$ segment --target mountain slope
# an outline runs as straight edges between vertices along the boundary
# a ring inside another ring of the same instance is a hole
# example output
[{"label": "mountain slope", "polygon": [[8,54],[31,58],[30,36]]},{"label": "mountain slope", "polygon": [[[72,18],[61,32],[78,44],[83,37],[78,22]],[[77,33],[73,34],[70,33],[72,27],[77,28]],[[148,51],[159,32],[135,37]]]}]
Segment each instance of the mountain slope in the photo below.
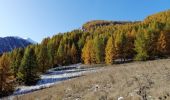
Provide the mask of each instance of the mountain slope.
[{"label": "mountain slope", "polygon": [[[36,80],[35,76],[39,76],[39,73],[45,73],[48,69],[62,65],[66,65],[80,63],[84,63],[89,65],[102,64],[106,63],[107,64],[119,63],[123,63],[130,60],[136,60],[140,61],[147,60],[151,60],[166,57],[170,57],[170,40],[169,42],[170,34],[170,20],[169,11],[166,11],[159,14],[153,15],[143,21],[139,22],[131,23],[121,23],[109,24],[110,22],[95,21],[88,25],[87,24],[87,30],[82,28],[83,29],[74,30],[70,32],[66,32],[62,34],[58,34],[50,38],[46,38],[38,45],[33,45],[28,47],[20,52],[14,51],[8,55],[4,54],[0,59],[2,59],[1,64],[7,63],[5,67],[9,72],[11,71],[7,69],[11,67],[16,69],[11,72],[17,80],[21,78],[22,83],[26,85],[30,85],[35,84],[30,79]],[[14,63],[17,61],[17,66],[13,64],[8,64],[7,60],[11,60]],[[29,72],[33,72],[33,74],[27,73],[25,75],[25,71]],[[9,75],[3,80],[7,80],[10,75]],[[0,86],[4,88],[8,88],[8,86]],[[11,92],[4,89],[3,93],[4,92]],[[19,73],[22,77],[18,76]],[[15,56],[19,54],[19,57]],[[21,64],[24,63],[24,66]],[[3,73],[0,75],[3,76]],[[37,60],[33,60],[37,58]],[[32,66],[29,65],[32,64]],[[121,71],[118,72],[121,73]]]},{"label": "mountain slope", "polygon": [[[170,100],[170,87],[170,83],[169,85],[170,79],[169,74],[170,68],[169,63],[170,65],[170,59],[162,59],[164,60],[159,60],[143,62],[137,62],[124,64],[104,66],[104,70],[101,70],[97,72],[89,73],[75,79],[74,79],[67,81],[62,82],[51,87],[30,93],[23,95],[14,97],[13,99],[16,100],[33,100],[37,99],[42,100]],[[146,97],[148,99],[142,99]],[[117,99],[119,98],[125,98],[123,99]],[[165,99],[159,99],[161,98],[167,98]],[[89,66],[91,65],[86,65]]]},{"label": "mountain slope", "polygon": [[7,52],[11,51],[16,48],[23,48],[27,46],[32,44],[32,43],[24,39],[17,37],[3,37],[5,38],[0,38],[0,54],[4,52]]}]

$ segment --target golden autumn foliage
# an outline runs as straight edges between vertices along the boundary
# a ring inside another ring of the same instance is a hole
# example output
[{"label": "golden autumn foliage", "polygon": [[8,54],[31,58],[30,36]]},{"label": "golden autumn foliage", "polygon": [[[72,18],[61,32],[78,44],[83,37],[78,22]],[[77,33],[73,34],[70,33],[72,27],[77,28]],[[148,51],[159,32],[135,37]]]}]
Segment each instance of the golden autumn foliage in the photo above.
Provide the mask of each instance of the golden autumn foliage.
[{"label": "golden autumn foliage", "polygon": [[87,42],[82,50],[82,59],[83,59],[85,64],[97,64],[104,63],[105,51],[105,49],[104,38],[96,37],[93,39],[87,40]]},{"label": "golden autumn foliage", "polygon": [[[93,64],[101,64],[103,63],[112,64],[120,59],[125,61],[130,59],[131,60],[146,60],[155,59],[155,57],[170,56],[170,10],[167,11],[162,12],[152,15],[148,17],[143,21],[132,22],[110,21],[95,21],[89,22],[83,25],[81,29],[77,29],[70,32],[60,33],[50,38],[45,38],[41,44],[33,45],[31,47],[31,51],[29,47],[21,50],[15,50],[7,54],[3,54],[0,58],[0,93],[7,92],[3,94],[7,94],[11,90],[7,87],[10,87],[7,80],[13,80],[11,76],[13,76],[16,78],[18,83],[22,82],[25,83],[28,79],[29,81],[28,83],[32,84],[31,80],[37,79],[34,77],[30,80],[30,78],[28,75],[34,76],[34,74],[38,77],[39,73],[45,72],[49,69],[53,67],[57,67],[61,65],[66,65],[78,63]],[[23,73],[30,69],[32,73]],[[32,66],[27,62],[33,62]],[[12,75],[9,70],[12,69]],[[31,69],[34,68],[34,70]]]},{"label": "golden autumn foliage", "polygon": [[170,37],[170,31],[162,31],[161,30],[160,35],[158,39],[157,46],[158,53],[161,55],[163,55],[167,54],[167,56],[170,52],[170,43],[169,45],[170,41],[169,39]]},{"label": "golden autumn foliage", "polygon": [[1,97],[8,94],[13,91],[13,82],[14,78],[10,70],[10,59],[8,55],[7,54],[3,54],[1,58],[0,59],[0,97]]},{"label": "golden autumn foliage", "polygon": [[73,42],[71,49],[70,56],[71,54],[72,63],[77,63],[78,62],[78,58],[77,55],[78,57],[78,52],[74,43]]},{"label": "golden autumn foliage", "polygon": [[85,64],[91,64],[95,62],[95,53],[93,47],[93,40],[88,40],[86,44],[85,44],[83,49],[82,50],[82,58]]},{"label": "golden autumn foliage", "polygon": [[113,64],[115,59],[116,59],[116,55],[117,57],[116,53],[116,49],[114,45],[114,42],[113,37],[110,37],[108,41],[107,40],[107,44],[105,50],[105,56],[106,54],[105,58],[105,62],[108,64]]}]

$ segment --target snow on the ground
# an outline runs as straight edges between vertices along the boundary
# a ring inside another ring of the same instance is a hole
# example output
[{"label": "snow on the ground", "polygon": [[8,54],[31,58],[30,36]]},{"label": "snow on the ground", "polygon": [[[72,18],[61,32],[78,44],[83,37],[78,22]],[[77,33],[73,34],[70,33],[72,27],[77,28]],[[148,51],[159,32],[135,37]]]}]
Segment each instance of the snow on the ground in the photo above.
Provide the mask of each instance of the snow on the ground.
[{"label": "snow on the ground", "polygon": [[40,80],[38,81],[36,85],[32,86],[21,86],[17,87],[13,94],[14,95],[19,95],[29,93],[34,91],[37,90],[49,87],[62,81],[72,79],[70,78],[74,78],[80,76],[84,73],[95,71],[96,71],[95,68],[81,68],[80,65],[82,64],[73,64],[75,65],[65,66],[59,67],[48,70],[46,73],[40,76]]}]

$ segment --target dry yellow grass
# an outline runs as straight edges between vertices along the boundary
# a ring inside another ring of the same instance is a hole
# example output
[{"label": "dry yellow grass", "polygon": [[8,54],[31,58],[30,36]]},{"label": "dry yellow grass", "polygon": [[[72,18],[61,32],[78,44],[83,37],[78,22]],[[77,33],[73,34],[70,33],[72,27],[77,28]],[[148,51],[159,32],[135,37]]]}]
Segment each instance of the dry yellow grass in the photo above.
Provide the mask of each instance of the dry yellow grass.
[{"label": "dry yellow grass", "polygon": [[101,71],[95,72],[93,73],[85,74],[82,76],[71,80],[65,81],[52,87],[37,91],[24,95],[15,97],[14,99],[17,100],[71,100],[118,100],[119,96],[125,98],[122,100],[170,100],[170,59],[165,59],[163,60],[158,60],[143,62],[136,62],[117,65],[113,65],[102,67],[104,69]]}]

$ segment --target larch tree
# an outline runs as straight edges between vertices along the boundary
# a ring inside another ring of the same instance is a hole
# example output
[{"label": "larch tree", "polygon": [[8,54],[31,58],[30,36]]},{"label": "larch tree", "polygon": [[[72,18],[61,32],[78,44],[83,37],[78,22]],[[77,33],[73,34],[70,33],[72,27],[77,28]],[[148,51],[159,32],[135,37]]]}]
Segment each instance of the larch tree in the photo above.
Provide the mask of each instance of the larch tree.
[{"label": "larch tree", "polygon": [[64,40],[60,41],[60,44],[57,51],[58,59],[58,64],[62,65],[64,63],[65,55],[66,52],[65,51],[64,42],[62,41]]},{"label": "larch tree", "polygon": [[14,49],[16,50],[12,50],[14,51],[10,53],[11,63],[11,68],[14,75],[15,78],[17,75],[18,70],[20,66],[19,64],[19,67],[16,63],[17,57],[17,50],[19,49]]},{"label": "larch tree", "polygon": [[93,39],[92,41],[91,39],[87,41],[82,50],[82,58],[85,64],[90,64],[94,63],[95,59],[95,56],[93,46]]},{"label": "larch tree", "polygon": [[63,64],[67,64],[67,65],[72,63],[72,56],[71,51],[72,53],[71,49],[72,47],[71,43],[66,43],[68,44],[65,44],[64,48],[64,52],[66,52],[66,55],[64,56],[64,60]]},{"label": "larch tree", "polygon": [[48,42],[47,46],[49,55],[49,65],[52,67],[56,66],[55,65],[55,55],[56,51],[55,48],[56,50],[55,44],[53,39],[52,39]]},{"label": "larch tree", "polygon": [[39,46],[40,49],[39,50],[38,57],[37,55],[38,66],[40,70],[40,71],[44,73],[50,66],[49,65],[49,60],[50,58],[48,50],[47,45],[43,44]]},{"label": "larch tree", "polygon": [[145,38],[146,48],[148,55],[149,59],[154,59],[157,51],[156,48],[157,48],[156,44],[157,46],[156,42],[157,44],[158,32],[156,32],[150,29],[146,29],[144,30]]},{"label": "larch tree", "polygon": [[[52,41],[53,41],[53,46],[49,48],[51,48],[54,49],[52,50],[53,52],[49,51],[50,55],[53,55],[54,56],[54,59],[53,60],[54,60],[54,62],[53,61],[54,64],[53,67],[57,66],[58,64],[61,64],[59,56],[58,56],[58,49],[63,36],[61,34],[57,35],[52,38]],[[54,51],[53,50],[54,50]]]},{"label": "larch tree", "polygon": [[14,75],[14,77],[18,78],[17,77],[17,75],[20,65],[21,67],[21,63],[24,51],[22,48],[20,48],[15,50],[14,50],[12,54],[10,55],[12,55],[11,59],[12,61],[11,65],[12,71]]},{"label": "larch tree", "polygon": [[165,56],[167,54],[168,50],[168,40],[166,35],[165,32],[161,31],[160,34],[159,39],[158,37],[157,47],[158,55],[161,56]]},{"label": "larch tree", "polygon": [[14,88],[14,83],[13,85],[14,78],[11,72],[10,67],[10,60],[9,55],[5,54],[4,53],[0,59],[0,97],[7,95],[12,92]]},{"label": "larch tree", "polygon": [[125,54],[126,56],[125,52],[126,54],[125,50],[126,52],[125,48],[127,43],[127,38],[125,33],[120,31],[120,32],[117,33],[115,37],[115,44],[114,42],[116,50],[117,54],[117,55],[121,60],[121,61],[125,60]]},{"label": "larch tree", "polygon": [[91,64],[96,64],[97,63],[96,52],[94,45],[94,40],[91,40],[91,43],[89,44],[91,44],[89,48],[90,50],[90,52]]},{"label": "larch tree", "polygon": [[104,62],[105,52],[104,53],[105,49],[104,40],[103,38],[99,38],[98,36],[94,38],[94,47],[95,53],[96,63],[103,63]]},{"label": "larch tree", "polygon": [[143,32],[141,31],[140,30],[138,34],[137,32],[135,43],[134,46],[135,44],[135,50],[137,53],[136,57],[134,58],[137,60],[147,60],[149,56],[148,57],[147,46],[147,41],[145,36]]},{"label": "larch tree", "polygon": [[113,64],[115,59],[116,59],[117,54],[116,53],[116,49],[114,45],[114,40],[112,36],[108,39],[107,44],[105,50],[105,60],[106,64]]},{"label": "larch tree", "polygon": [[71,53],[70,51],[71,55],[71,59],[73,64],[78,62],[78,52],[76,47],[74,43],[73,42],[71,49]]},{"label": "larch tree", "polygon": [[27,85],[31,85],[35,83],[38,78],[39,78],[37,70],[37,62],[35,52],[32,46],[28,46],[30,47],[27,47],[22,60],[21,64],[20,73],[17,75],[21,75],[19,77],[22,82],[23,80],[23,83]]},{"label": "larch tree", "polygon": [[135,54],[134,47],[134,40],[136,33],[136,32],[137,31],[133,30],[130,32],[131,31],[127,32],[127,36],[126,39],[127,37],[126,45],[124,49],[125,54],[125,58],[129,58],[132,59],[133,58]]}]

